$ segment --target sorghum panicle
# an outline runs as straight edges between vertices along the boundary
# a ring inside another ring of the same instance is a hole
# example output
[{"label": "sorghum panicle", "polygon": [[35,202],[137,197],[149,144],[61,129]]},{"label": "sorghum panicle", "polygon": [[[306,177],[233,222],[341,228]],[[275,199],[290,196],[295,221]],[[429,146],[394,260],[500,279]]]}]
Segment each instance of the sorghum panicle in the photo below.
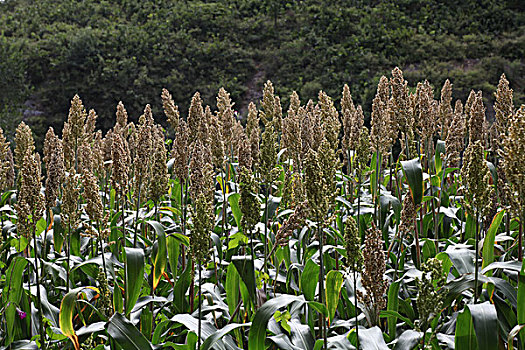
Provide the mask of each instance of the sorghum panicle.
[{"label": "sorghum panicle", "polygon": [[460,155],[464,148],[465,139],[466,131],[466,124],[462,106],[461,101],[457,99],[455,109],[445,143],[446,147],[447,161],[449,167],[459,167],[460,163]]},{"label": "sorghum panicle", "polygon": [[9,187],[7,182],[9,167],[8,152],[10,149],[9,147],[10,143],[6,139],[3,133],[2,127],[0,129],[0,193]]},{"label": "sorghum panicle", "polygon": [[171,127],[177,132],[179,126],[180,114],[178,108],[175,104],[173,100],[171,95],[168,90],[164,88],[162,91],[161,97],[163,102],[163,106],[164,112],[167,118],[167,120]]},{"label": "sorghum panicle", "polygon": [[114,133],[112,136],[112,145],[111,152],[112,166],[112,170],[111,177],[112,185],[116,192],[121,196],[125,195],[128,190],[128,172],[130,161],[129,151],[126,140],[118,133]]},{"label": "sorghum panicle", "polygon": [[383,248],[383,242],[380,230],[374,226],[367,231],[363,253],[363,261],[364,269],[362,275],[362,284],[366,292],[364,295],[361,291],[357,291],[359,299],[363,302],[367,311],[365,314],[370,327],[378,325],[380,312],[386,305],[385,294],[388,288],[388,284],[384,277],[386,270],[385,256]]},{"label": "sorghum panicle", "polygon": [[446,140],[452,121],[453,117],[452,104],[452,85],[447,78],[441,90],[441,94],[439,106],[439,122],[441,129],[441,140]]},{"label": "sorghum panicle", "polygon": [[482,94],[480,90],[475,96],[471,104],[467,101],[471,108],[466,110],[470,117],[469,120],[469,143],[472,143],[478,140],[484,140],[485,107],[483,105]]},{"label": "sorghum panicle", "polygon": [[252,101],[248,107],[248,114],[246,128],[246,133],[250,143],[251,149],[251,154],[254,166],[256,166],[259,162],[260,145],[259,147],[260,140],[260,132],[258,112],[255,105]]},{"label": "sorghum panicle", "polygon": [[56,205],[56,200],[58,196],[60,186],[63,181],[65,174],[63,149],[62,148],[62,142],[55,134],[51,126],[45,136],[44,147],[44,162],[46,166],[46,170],[47,176],[45,184],[45,195],[46,209],[48,210]]},{"label": "sorghum panicle", "polygon": [[22,121],[16,129],[15,140],[15,147],[14,154],[15,166],[18,171],[24,166],[24,159],[28,153],[32,154],[35,150],[34,141],[31,130],[28,125],[23,122]]},{"label": "sorghum panicle", "polygon": [[17,229],[20,235],[29,239],[38,221],[42,217],[45,207],[45,200],[44,196],[41,192],[41,172],[40,157],[38,153],[32,153],[28,148],[23,159],[23,163],[20,167],[19,178],[19,185],[17,201],[15,207],[18,217]]},{"label": "sorghum panicle", "polygon": [[167,164],[167,151],[165,145],[164,135],[160,126],[153,127],[153,135],[152,154],[149,156],[152,157],[151,163],[151,173],[148,191],[149,198],[153,200],[156,204],[162,196],[166,193],[168,188],[168,180],[169,178]]},{"label": "sorghum panicle", "polygon": [[348,216],[344,223],[344,239],[345,247],[347,255],[346,266],[353,271],[360,271],[362,267],[363,261],[363,257],[360,246],[360,238],[359,234],[356,220],[352,216]]}]

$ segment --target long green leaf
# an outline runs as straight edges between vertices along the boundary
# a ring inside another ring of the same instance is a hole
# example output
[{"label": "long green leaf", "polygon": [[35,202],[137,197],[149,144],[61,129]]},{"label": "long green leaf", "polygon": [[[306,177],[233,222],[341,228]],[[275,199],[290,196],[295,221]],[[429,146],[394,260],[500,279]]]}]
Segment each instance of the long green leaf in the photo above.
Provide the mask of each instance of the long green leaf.
[{"label": "long green leaf", "polygon": [[300,281],[302,290],[304,295],[305,299],[309,301],[313,301],[315,297],[315,291],[318,284],[320,266],[311,259],[309,259],[306,264],[302,273]]},{"label": "long green leaf", "polygon": [[[494,261],[494,249],[495,237],[503,218],[505,210],[501,210],[501,211],[497,213],[494,217],[490,226],[486,234],[483,245],[483,249],[482,253],[483,255],[482,270]],[[486,272],[487,276],[491,276],[491,272]]]},{"label": "long green leaf", "polygon": [[241,224],[240,224],[242,216],[242,212],[239,205],[240,195],[239,193],[233,193],[228,196],[228,202],[231,208],[236,224],[239,229],[241,228]]},{"label": "long green leaf", "polygon": [[93,289],[98,292],[97,288],[91,287],[80,287],[72,290],[64,296],[61,303],[59,317],[59,323],[62,333],[66,336],[72,341],[74,346],[76,350],[80,350],[80,345],[73,324],[73,316],[75,309],[77,300],[79,295],[84,289],[88,288]]},{"label": "long green leaf", "polygon": [[164,228],[159,222],[155,221],[147,221],[155,230],[157,235],[157,251],[154,257],[153,262],[153,289],[156,289],[160,280],[162,276],[165,271],[167,263],[167,249],[166,236]]},{"label": "long green leaf", "polygon": [[362,350],[387,350],[388,347],[384,340],[382,331],[379,327],[375,326],[375,327],[367,329],[359,329],[359,339]]},{"label": "long green leaf", "polygon": [[226,299],[228,306],[229,311],[231,316],[232,316],[236,308],[239,301],[239,279],[240,277],[233,263],[229,265],[227,269],[226,280],[225,290],[226,288]]},{"label": "long green leaf", "polygon": [[464,310],[458,316],[456,324],[455,344],[457,349],[470,349],[489,350],[498,348],[498,321],[496,309],[493,304],[486,302],[481,304],[467,305]]},{"label": "long green leaf", "polygon": [[[387,304],[387,311],[393,311],[398,312],[399,302],[398,294],[400,285],[399,282],[394,282],[389,285]],[[396,329],[397,317],[393,316],[387,316],[388,327],[389,337],[389,341],[393,341],[396,335]]]},{"label": "long green leaf", "polygon": [[142,249],[134,248],[125,248],[125,313],[127,317],[132,310],[140,294],[144,277],[144,252]]},{"label": "long green leaf", "polygon": [[241,324],[230,324],[220,329],[219,331],[215,332],[205,340],[200,349],[202,350],[206,350],[211,349],[211,348],[214,344],[216,342],[226,335],[232,331],[241,327],[248,327],[252,324],[250,323],[245,323]]},{"label": "long green leaf", "polygon": [[135,326],[120,313],[115,313],[107,324],[107,332],[124,350],[153,350],[153,346]]},{"label": "long green leaf", "polygon": [[[521,271],[519,272],[518,281],[517,306],[517,318],[518,324],[525,324],[525,260],[523,260],[522,265]],[[519,337],[522,347],[525,347],[525,332],[520,332]]]},{"label": "long green leaf", "polygon": [[257,311],[253,320],[250,328],[248,346],[249,350],[266,350],[265,343],[268,322],[278,309],[295,302],[304,303],[305,299],[304,298],[291,295],[282,295],[264,303]]},{"label": "long green leaf", "polygon": [[172,275],[173,280],[175,281],[177,277],[178,273],[178,260],[180,252],[180,242],[177,241],[172,235],[168,236],[166,240],[168,253],[168,260],[170,267]]},{"label": "long green leaf", "polygon": [[423,196],[423,176],[422,167],[419,158],[415,158],[407,161],[401,161],[402,167],[409,186],[411,195],[414,203],[416,207],[421,203]]},{"label": "long green leaf", "polygon": [[326,301],[329,314],[329,321],[332,322],[339,301],[339,297],[341,289],[343,282],[343,277],[341,272],[336,270],[332,270],[328,272],[326,279]]},{"label": "long green leaf", "polygon": [[2,304],[6,306],[5,315],[6,319],[7,335],[6,345],[8,345],[14,340],[14,329],[16,314],[16,307],[20,304],[23,288],[22,283],[23,273],[28,263],[26,259],[22,257],[15,257],[11,262],[6,273],[6,283],[2,292]]}]

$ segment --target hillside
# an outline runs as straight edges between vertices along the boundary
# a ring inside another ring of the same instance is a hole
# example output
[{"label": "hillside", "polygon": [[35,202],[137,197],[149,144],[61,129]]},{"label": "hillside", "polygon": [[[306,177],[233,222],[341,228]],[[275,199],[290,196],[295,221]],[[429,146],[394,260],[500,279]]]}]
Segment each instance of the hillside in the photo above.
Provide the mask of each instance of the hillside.
[{"label": "hillside", "polygon": [[524,3],[518,0],[504,1],[422,1],[412,0],[390,1],[282,1],[268,0],[202,1],[94,1],[8,0],[0,4],[0,98],[1,128],[13,130],[22,103],[29,101],[38,112],[28,113],[26,105],[26,120],[41,138],[49,124],[61,128],[71,98],[78,92],[88,108],[95,108],[99,116],[99,127],[106,130],[113,122],[116,105],[122,99],[134,121],[139,117],[146,103],[152,103],[153,112],[158,115],[161,110],[160,92],[163,86],[172,91],[175,101],[186,114],[192,93],[200,90],[205,103],[215,106],[215,97],[219,87],[225,86],[242,113],[252,99],[258,102],[264,81],[271,79],[286,108],[289,94],[296,89],[303,100],[315,97],[321,88],[338,101],[343,84],[349,83],[356,103],[362,104],[368,118],[372,99],[380,76],[399,66],[412,87],[425,76],[435,86],[436,95],[447,77],[454,83],[454,98],[465,99],[470,89],[481,89],[487,106],[491,102],[500,74],[505,73],[514,91],[516,106],[525,102],[525,28]]}]

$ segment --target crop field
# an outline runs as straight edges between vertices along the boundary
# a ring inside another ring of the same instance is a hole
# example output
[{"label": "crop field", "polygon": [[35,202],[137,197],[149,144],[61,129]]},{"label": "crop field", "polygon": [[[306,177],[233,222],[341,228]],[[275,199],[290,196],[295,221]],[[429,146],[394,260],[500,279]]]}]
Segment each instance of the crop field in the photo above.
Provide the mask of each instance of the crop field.
[{"label": "crop field", "polygon": [[[0,240],[0,349],[219,349],[290,349],[294,350],[349,349],[525,349],[525,265],[522,261],[525,220],[525,105],[516,108],[508,81],[501,75],[492,107],[486,104],[481,92],[472,91],[466,101],[454,100],[452,81],[435,88],[427,80],[410,87],[398,67],[380,79],[371,107],[355,105],[347,84],[338,97],[319,92],[317,101],[301,101],[297,92],[288,97],[289,106],[283,106],[270,81],[265,84],[261,100],[250,103],[247,115],[239,116],[227,90],[219,89],[216,106],[205,106],[198,92],[194,94],[188,112],[179,110],[167,89],[159,97],[165,113],[154,117],[149,104],[135,124],[122,103],[117,104],[114,125],[106,134],[96,128],[97,115],[75,95],[62,131],[49,128],[42,147],[36,147],[31,128],[22,121],[12,136],[0,131],[0,215],[2,232]],[[370,122],[365,121],[363,110],[371,110]]]}]

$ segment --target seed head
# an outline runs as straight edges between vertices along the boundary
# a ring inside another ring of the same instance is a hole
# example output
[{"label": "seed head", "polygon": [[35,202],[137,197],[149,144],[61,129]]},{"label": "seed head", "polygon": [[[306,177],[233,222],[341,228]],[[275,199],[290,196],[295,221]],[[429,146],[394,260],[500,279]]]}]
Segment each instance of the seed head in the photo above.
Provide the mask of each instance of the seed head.
[{"label": "seed head", "polygon": [[474,214],[474,208],[478,213],[483,214],[485,208],[490,207],[490,191],[492,186],[489,185],[490,173],[484,157],[484,150],[481,140],[477,140],[467,146],[463,159],[464,163],[461,172],[463,185],[466,189],[465,198],[466,203],[465,204],[467,211]]},{"label": "seed head", "polygon": [[84,137],[84,131],[87,114],[81,100],[78,95],[75,95],[71,103],[67,122],[64,123],[63,132],[62,130],[63,140],[64,158],[66,167],[68,168],[75,164],[76,160],[76,153],[77,149]]},{"label": "seed head", "polygon": [[421,279],[417,277],[415,281],[418,292],[416,300],[416,304],[419,315],[420,325],[421,331],[426,331],[430,321],[437,315],[440,313],[446,294],[441,292],[446,282],[446,279],[443,273],[442,263],[440,259],[432,258],[422,264],[422,274]]},{"label": "seed head", "polygon": [[192,98],[188,116],[188,125],[190,134],[188,139],[194,142],[198,137],[201,141],[201,143],[205,143],[207,140],[203,139],[202,134],[203,129],[206,124],[204,110],[202,104],[202,100],[199,92],[196,92]]},{"label": "seed head", "polygon": [[15,138],[15,142],[16,146],[14,151],[15,159],[15,167],[19,172],[24,165],[24,159],[28,153],[31,154],[35,151],[34,141],[31,130],[28,125],[23,122],[21,122],[16,130]]},{"label": "seed head", "polygon": [[362,291],[357,291],[359,299],[363,302],[367,311],[365,314],[370,327],[378,325],[380,312],[386,305],[385,295],[388,285],[384,277],[386,271],[385,256],[383,249],[383,241],[381,237],[381,231],[374,227],[366,232],[365,247],[363,251],[363,260],[364,270],[362,276],[362,284],[367,294],[360,293]]},{"label": "seed head", "polygon": [[373,150],[384,155],[388,153],[391,140],[390,139],[390,133],[389,128],[391,127],[390,118],[388,111],[388,80],[386,77],[382,76],[379,83],[376,95],[373,101],[372,107],[371,124],[371,146]]},{"label": "seed head", "polygon": [[456,101],[455,109],[447,136],[446,141],[446,148],[448,167],[459,167],[460,155],[464,148],[465,137],[466,133],[466,125],[465,118],[462,111],[462,105],[460,100]]},{"label": "seed head", "polygon": [[232,137],[235,119],[234,116],[233,106],[234,104],[231,99],[229,94],[224,88],[220,88],[218,93],[217,100],[217,106],[218,110],[217,114],[221,127],[221,132],[226,150],[227,153],[230,153],[232,148]]},{"label": "seed head", "polygon": [[447,79],[444,84],[441,91],[441,98],[439,106],[439,120],[441,128],[441,139],[446,140],[452,121],[453,117],[452,104],[452,85],[448,79]]},{"label": "seed head", "polygon": [[65,175],[64,162],[64,158],[62,146],[62,141],[56,136],[52,127],[51,126],[45,136],[44,147],[44,163],[46,164],[47,176],[45,184],[45,195],[46,211],[55,206],[60,186],[63,181]]},{"label": "seed head", "polygon": [[156,204],[163,195],[167,192],[169,175],[168,176],[167,159],[167,151],[165,145],[164,135],[159,125],[153,128],[153,144],[151,158],[152,156],[151,165],[151,175],[149,187],[149,198],[153,200]]},{"label": "seed head", "polygon": [[61,214],[62,220],[66,226],[72,230],[76,228],[79,222],[80,216],[78,209],[78,203],[80,188],[79,183],[80,179],[78,174],[75,173],[75,169],[71,168],[69,172],[70,173],[66,173],[65,180],[62,186],[62,197]]},{"label": "seed head", "polygon": [[353,271],[361,271],[363,262],[363,256],[360,247],[360,238],[358,229],[357,224],[355,220],[352,216],[348,216],[345,221],[344,230],[344,239],[347,256],[346,264],[349,269]]},{"label": "seed head", "polygon": [[127,146],[127,143],[120,134],[114,133],[112,136],[112,146],[111,150],[112,168],[111,179],[113,188],[115,188],[116,193],[121,196],[125,195],[128,189],[128,169],[130,162],[129,150]]},{"label": "seed head", "polygon": [[174,159],[174,172],[176,177],[180,180],[185,180],[188,178],[189,150],[189,130],[185,121],[181,118],[179,126],[179,129],[175,137],[172,150],[172,156]]},{"label": "seed head", "polygon": [[333,150],[337,150],[339,142],[339,132],[341,127],[337,110],[334,105],[333,101],[327,94],[322,91],[320,91],[318,95],[318,104],[320,108],[320,115],[321,123],[324,133],[326,139]]},{"label": "seed head", "polygon": [[503,140],[503,151],[501,155],[503,159],[503,167],[506,178],[510,184],[510,193],[514,200],[511,202],[513,211],[517,214],[522,213],[525,209],[525,163],[523,160],[525,157],[525,105],[522,105],[520,109],[509,117],[507,135]]},{"label": "seed head", "polygon": [[43,214],[45,204],[45,200],[44,196],[41,192],[41,172],[40,157],[38,153],[34,154],[28,148],[23,159],[23,165],[20,166],[19,179],[19,188],[17,202],[15,206],[18,216],[18,220],[17,229],[20,236],[30,238],[32,233],[35,229],[36,224]]},{"label": "seed head", "polygon": [[0,193],[4,193],[2,192],[9,187],[7,181],[10,163],[9,165],[8,154],[10,150],[9,146],[10,144],[6,139],[3,133],[2,127],[0,129]]},{"label": "seed head", "polygon": [[249,110],[247,119],[246,130],[246,134],[249,140],[250,145],[251,149],[251,154],[254,167],[259,163],[259,157],[260,149],[259,151],[260,136],[260,132],[258,112],[255,105],[252,101],[249,105],[248,110]]},{"label": "seed head", "polygon": [[178,108],[173,101],[172,96],[167,89],[163,88],[161,96],[163,103],[163,108],[168,122],[173,129],[173,130],[177,131],[179,126],[180,114]]},{"label": "seed head", "polygon": [[290,237],[292,236],[293,232],[301,228],[306,220],[308,212],[308,204],[303,202],[296,206],[293,212],[281,226],[277,232],[275,238],[276,244],[283,246],[287,245]]},{"label": "seed head", "polygon": [[287,116],[282,122],[282,128],[281,147],[287,149],[286,153],[293,161],[294,168],[297,172],[300,162],[300,155],[302,146],[301,139],[301,130],[300,121],[298,113],[300,106],[299,96],[294,92],[291,96],[290,106],[288,110]]},{"label": "seed head", "polygon": [[89,217],[92,221],[97,223],[102,221],[103,217],[103,206],[99,192],[99,188],[96,176],[91,172],[87,171],[82,173],[82,182],[84,190],[83,197],[86,201],[86,205],[85,210]]},{"label": "seed head", "polygon": [[472,143],[478,140],[484,140],[484,133],[485,111],[485,107],[483,106],[482,95],[481,90],[478,93],[474,95],[473,101],[469,102],[471,98],[470,95],[466,107],[470,106],[470,109],[466,109],[466,112],[469,113],[469,143]]},{"label": "seed head", "polygon": [[243,214],[241,222],[245,235],[252,233],[255,226],[259,221],[260,217],[260,204],[258,196],[259,189],[252,172],[251,168],[241,167],[239,174],[239,180],[240,200],[239,202],[242,214]]}]

